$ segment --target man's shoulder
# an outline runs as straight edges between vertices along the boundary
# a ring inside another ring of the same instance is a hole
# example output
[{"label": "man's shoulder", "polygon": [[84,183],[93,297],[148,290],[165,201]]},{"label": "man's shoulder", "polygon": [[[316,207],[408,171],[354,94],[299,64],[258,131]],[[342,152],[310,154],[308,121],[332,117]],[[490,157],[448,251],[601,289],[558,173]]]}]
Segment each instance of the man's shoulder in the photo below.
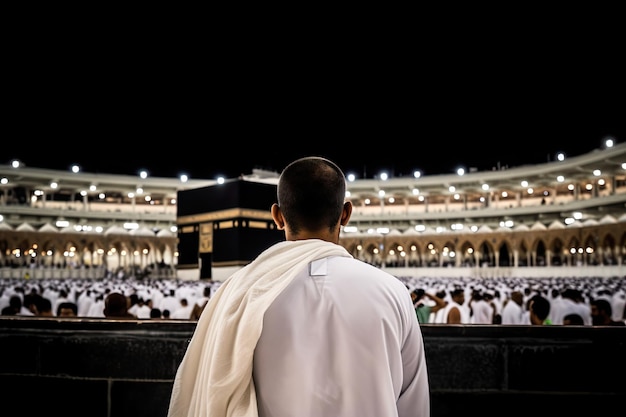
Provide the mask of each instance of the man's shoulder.
[{"label": "man's shoulder", "polygon": [[365,275],[377,278],[388,279],[400,282],[400,281],[397,277],[382,269],[376,266],[355,258],[349,257],[333,257],[331,262],[335,262],[340,265],[345,269],[357,274]]},{"label": "man's shoulder", "polygon": [[370,270],[374,273],[378,273],[392,276],[392,275],[378,267],[361,260],[351,257],[341,257],[332,257],[333,261],[344,264],[349,265],[352,267],[365,269]]}]

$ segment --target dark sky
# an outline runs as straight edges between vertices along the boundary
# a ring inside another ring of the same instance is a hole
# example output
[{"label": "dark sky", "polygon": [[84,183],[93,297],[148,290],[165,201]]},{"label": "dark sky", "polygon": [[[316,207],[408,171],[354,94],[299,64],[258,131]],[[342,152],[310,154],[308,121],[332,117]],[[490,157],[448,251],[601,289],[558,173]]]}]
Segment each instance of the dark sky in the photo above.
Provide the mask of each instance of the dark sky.
[{"label": "dark sky", "polygon": [[580,65],[585,60],[578,44],[557,54],[550,48],[525,56],[523,51],[479,50],[473,45],[457,45],[455,51],[421,50],[419,55],[393,53],[380,44],[376,50],[338,48],[319,57],[306,52],[269,51],[253,41],[244,49],[219,51],[197,44],[181,49],[181,43],[167,42],[134,43],[126,41],[113,45],[105,38],[93,41],[78,54],[75,45],[42,43],[27,53],[16,47],[5,73],[4,104],[0,164],[17,157],[30,167],[68,169],[71,163],[80,163],[84,171],[134,175],[146,168],[152,176],[174,177],[184,172],[192,178],[236,177],[258,168],[278,171],[295,158],[308,155],[328,156],[348,172],[371,178],[384,168],[392,175],[408,175],[416,168],[427,174],[452,173],[460,165],[488,171],[494,167],[542,163],[553,159],[558,151],[574,157],[601,147],[605,136],[613,136],[617,142],[626,142],[626,115],[622,65],[607,59],[595,45],[587,53],[596,55],[596,66]]},{"label": "dark sky", "polygon": [[498,166],[509,167],[553,161],[558,151],[573,157],[603,147],[604,138],[611,136],[618,142],[626,142],[626,118],[606,114],[601,118],[579,113],[568,116],[528,115],[472,118],[457,110],[443,112],[432,118],[399,110],[399,114],[371,109],[368,113],[324,116],[320,115],[300,116],[281,111],[282,116],[262,116],[235,110],[236,115],[204,117],[199,115],[163,111],[140,115],[80,115],[79,120],[71,117],[49,118],[45,125],[23,126],[20,139],[2,140],[0,162],[7,163],[15,157],[32,167],[66,169],[76,162],[87,172],[135,175],[141,169],[147,169],[151,176],[174,177],[186,172],[191,178],[212,179],[221,174],[229,178],[251,173],[253,168],[261,168],[279,172],[290,161],[301,156],[316,155],[327,157],[338,163],[346,173],[353,172],[359,177],[371,178],[383,169],[395,176],[410,175],[416,168],[427,174],[453,173],[459,165],[487,170]]},{"label": "dark sky", "polygon": [[[573,157],[601,148],[606,137],[611,135],[618,142],[626,142],[626,122],[621,126],[573,120],[568,123],[525,122],[525,127],[490,126],[477,123],[439,128],[416,126],[405,120],[395,127],[356,121],[343,121],[344,125],[317,124],[314,129],[284,126],[267,121],[259,124],[259,132],[239,128],[222,126],[215,131],[202,123],[195,123],[193,128],[144,124],[142,134],[118,138],[117,133],[91,135],[87,128],[80,136],[75,132],[68,135],[60,134],[58,139],[51,137],[41,141],[17,140],[2,145],[0,162],[7,163],[14,158],[21,159],[27,166],[65,170],[76,162],[87,172],[135,175],[141,169],[147,169],[151,176],[175,177],[184,172],[193,178],[214,178],[219,174],[230,178],[251,173],[253,168],[260,168],[279,172],[290,161],[301,156],[314,155],[327,157],[338,163],[346,173],[353,172],[359,177],[371,178],[383,169],[395,176],[410,175],[416,168],[427,174],[453,173],[458,166],[488,170],[498,166],[515,166],[547,162],[554,159],[557,151]],[[58,131],[70,131],[74,129],[58,125]]]}]

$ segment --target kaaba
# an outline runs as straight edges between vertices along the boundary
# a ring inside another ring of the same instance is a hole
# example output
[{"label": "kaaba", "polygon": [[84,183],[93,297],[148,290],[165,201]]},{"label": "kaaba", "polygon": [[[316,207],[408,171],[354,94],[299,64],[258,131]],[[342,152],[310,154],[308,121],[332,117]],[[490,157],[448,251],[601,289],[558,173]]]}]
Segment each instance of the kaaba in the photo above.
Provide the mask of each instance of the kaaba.
[{"label": "kaaba", "polygon": [[276,202],[276,185],[236,179],[205,187],[177,191],[178,262],[178,269],[200,269],[200,279],[212,279],[212,267],[245,266],[263,251],[275,243],[285,240],[283,231],[278,229],[271,218],[271,205]]}]

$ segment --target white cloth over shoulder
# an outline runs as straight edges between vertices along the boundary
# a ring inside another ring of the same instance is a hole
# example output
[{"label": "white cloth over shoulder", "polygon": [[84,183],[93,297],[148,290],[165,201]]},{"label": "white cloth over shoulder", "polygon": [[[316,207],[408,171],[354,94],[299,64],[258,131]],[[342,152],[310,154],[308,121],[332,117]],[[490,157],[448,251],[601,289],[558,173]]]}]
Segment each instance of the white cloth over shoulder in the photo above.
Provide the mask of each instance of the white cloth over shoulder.
[{"label": "white cloth over shoulder", "polygon": [[279,242],[261,253],[255,260],[229,277],[209,301],[200,318],[175,377],[167,417],[198,417],[202,416],[219,417],[258,417],[255,389],[252,376],[254,351],[261,332],[265,310],[301,270],[311,261],[331,256],[352,257],[342,246],[317,239]]},{"label": "white cloth over shoulder", "polygon": [[409,292],[403,282],[389,273],[359,260],[343,257],[326,257],[312,262],[299,272],[265,312],[262,332],[254,352],[253,373],[259,417],[429,417],[429,391],[424,349],[421,332]]}]

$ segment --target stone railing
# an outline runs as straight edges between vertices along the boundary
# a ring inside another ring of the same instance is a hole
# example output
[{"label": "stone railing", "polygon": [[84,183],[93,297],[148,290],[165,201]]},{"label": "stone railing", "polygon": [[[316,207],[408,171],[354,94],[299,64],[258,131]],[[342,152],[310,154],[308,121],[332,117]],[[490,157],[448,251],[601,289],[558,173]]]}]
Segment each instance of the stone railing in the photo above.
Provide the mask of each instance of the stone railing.
[{"label": "stone railing", "polygon": [[[595,415],[606,410],[620,410],[626,403],[626,381],[623,377],[626,366],[626,327],[529,326],[475,325],[422,325],[430,384],[432,417],[459,415],[502,416]],[[45,415],[56,409],[64,416],[134,416],[165,417],[175,373],[196,325],[193,321],[73,319],[10,317],[0,317],[0,377],[4,410],[18,410],[24,416]]]}]

